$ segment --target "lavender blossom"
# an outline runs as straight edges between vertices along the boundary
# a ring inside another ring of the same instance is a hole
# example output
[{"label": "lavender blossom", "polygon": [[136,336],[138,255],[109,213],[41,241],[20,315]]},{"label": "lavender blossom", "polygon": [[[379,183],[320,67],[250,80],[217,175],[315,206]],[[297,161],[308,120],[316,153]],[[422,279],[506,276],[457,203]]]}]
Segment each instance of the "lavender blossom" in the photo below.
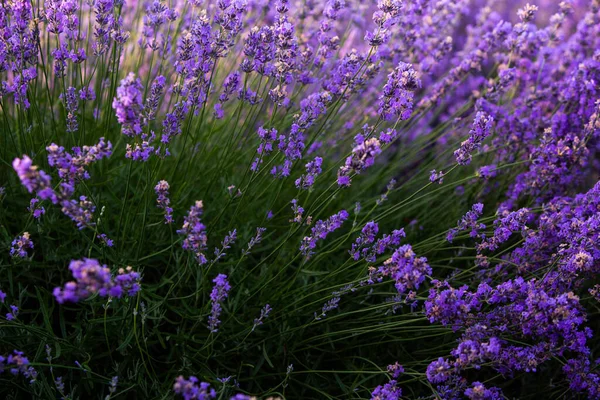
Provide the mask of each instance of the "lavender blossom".
[{"label": "lavender blossom", "polygon": [[469,165],[472,159],[472,153],[476,150],[480,148],[482,143],[487,136],[489,136],[494,120],[491,116],[487,115],[483,112],[477,112],[472,128],[469,132],[469,138],[461,143],[461,147],[453,153],[454,154],[459,165]]},{"label": "lavender blossom", "polygon": [[19,236],[12,241],[11,246],[10,255],[14,257],[23,258],[27,258],[28,254],[27,250],[32,250],[34,247],[34,245],[30,238],[30,234],[28,232],[24,232],[21,236]]},{"label": "lavender blossom", "polygon": [[184,400],[208,400],[216,398],[216,391],[210,387],[210,384],[205,382],[200,382],[195,376],[191,376],[186,380],[182,375],[176,378],[173,388],[173,391],[184,398]]},{"label": "lavender blossom", "polygon": [[143,106],[143,87],[139,78],[136,79],[134,74],[130,72],[125,79],[121,81],[117,91],[116,97],[114,98],[112,106],[115,111],[118,121],[122,126],[122,132],[127,136],[136,136],[141,135],[143,126],[142,116]]},{"label": "lavender blossom", "polygon": [[75,260],[71,261],[69,268],[75,280],[66,283],[63,288],[57,287],[54,289],[53,294],[59,304],[67,302],[78,302],[96,294],[102,297],[107,297],[107,296],[119,298],[126,294],[133,297],[140,289],[140,274],[134,271],[129,267],[119,269],[117,274],[113,277],[110,270],[106,265],[101,265],[96,259],[86,259],[80,260]]},{"label": "lavender blossom", "polygon": [[267,303],[261,310],[260,315],[259,317],[254,319],[252,330],[253,331],[254,331],[256,327],[263,324],[264,320],[264,319],[268,318],[269,315],[272,310],[271,306]]},{"label": "lavender blossom", "polygon": [[203,252],[206,250],[207,238],[205,230],[206,229],[205,225],[201,222],[200,217],[203,212],[203,205],[202,201],[196,201],[194,206],[191,207],[187,215],[184,219],[184,223],[181,229],[177,231],[178,234],[185,235],[182,245],[182,248],[193,253],[195,258],[199,265],[203,265],[207,263],[207,259]]},{"label": "lavender blossom", "polygon": [[303,238],[300,248],[300,252],[308,259],[313,253],[318,241],[325,239],[329,233],[331,233],[340,228],[343,223],[349,216],[348,211],[342,210],[333,215],[325,221],[321,220],[317,221],[311,231],[311,235]]},{"label": "lavender blossom", "polygon": [[256,234],[250,240],[247,245],[246,249],[242,250],[242,254],[245,256],[249,255],[251,250],[253,247],[261,242],[263,238],[262,236],[263,234],[266,230],[266,228],[262,227],[260,227],[256,229]]},{"label": "lavender blossom", "polygon": [[172,224],[173,220],[172,214],[173,210],[170,206],[169,191],[169,185],[167,181],[161,180],[154,188],[157,195],[157,207],[164,210],[165,224]]},{"label": "lavender blossom", "polygon": [[219,330],[217,329],[221,322],[219,318],[222,311],[221,303],[227,298],[231,287],[227,279],[227,275],[223,274],[219,274],[213,281],[215,284],[212,290],[210,295],[211,303],[211,313],[208,320],[209,322],[208,327],[210,331],[214,333]]}]

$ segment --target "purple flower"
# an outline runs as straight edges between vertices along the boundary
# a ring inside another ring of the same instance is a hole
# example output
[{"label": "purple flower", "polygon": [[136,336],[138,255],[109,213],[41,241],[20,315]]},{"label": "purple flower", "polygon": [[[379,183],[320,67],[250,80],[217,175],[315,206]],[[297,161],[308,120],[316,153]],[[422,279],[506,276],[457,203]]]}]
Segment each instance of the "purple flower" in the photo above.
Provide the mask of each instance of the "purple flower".
[{"label": "purple flower", "polygon": [[393,252],[392,257],[386,260],[383,265],[378,268],[377,272],[378,276],[377,280],[382,281],[384,277],[391,277],[395,282],[395,286],[399,294],[405,293],[409,290],[418,289],[425,279],[426,276],[431,275],[432,270],[428,263],[427,257],[417,257],[410,245],[403,245]]},{"label": "purple flower", "polygon": [[388,365],[387,369],[394,379],[398,378],[402,373],[404,373],[404,367],[397,362],[394,364]]},{"label": "purple flower", "polygon": [[113,247],[114,245],[114,241],[107,236],[106,234],[102,233],[103,234],[99,234],[98,237],[105,246],[109,247]]},{"label": "purple flower", "polygon": [[32,161],[28,156],[24,155],[22,159],[16,158],[13,162],[13,167],[22,183],[29,192],[37,195],[41,200],[51,200],[54,204],[58,201],[56,195],[51,186],[51,178],[44,171],[38,170],[38,166],[32,165]]},{"label": "purple flower", "polygon": [[245,256],[249,255],[251,250],[253,247],[261,242],[263,238],[262,236],[263,234],[266,230],[266,228],[260,227],[256,229],[256,233],[254,237],[251,238],[247,245],[246,249],[242,250],[242,254]]},{"label": "purple flower", "polygon": [[92,221],[95,208],[94,204],[88,200],[86,196],[80,196],[79,201],[73,199],[69,200],[61,200],[62,212],[74,221],[79,229],[82,229],[86,227],[91,227],[95,225]]},{"label": "purple flower", "polygon": [[468,388],[464,393],[467,398],[471,400],[500,400],[504,398],[500,389],[496,388],[492,388],[488,389],[480,382],[473,382],[472,387]]},{"label": "purple flower", "polygon": [[477,220],[482,215],[483,211],[483,204],[477,203],[472,206],[472,209],[465,214],[458,222],[458,229],[451,229],[446,237],[447,241],[452,242],[454,238],[459,231],[463,231],[470,230],[470,235],[472,238],[481,237],[484,235],[480,231],[486,228],[486,225],[482,223],[478,223]]},{"label": "purple flower", "polygon": [[372,221],[366,223],[364,227],[362,228],[360,236],[358,237],[352,245],[352,248],[349,252],[354,260],[358,261],[365,249],[364,248],[373,243],[379,231],[379,227],[377,223]]},{"label": "purple flower", "polygon": [[186,380],[182,375],[176,378],[173,389],[176,394],[181,395],[186,400],[208,400],[216,398],[216,391],[209,386],[211,385],[205,382],[200,382],[195,376],[191,376]]},{"label": "purple flower", "polygon": [[221,243],[222,248],[215,248],[214,255],[215,253],[215,259],[212,261],[215,262],[217,261],[221,258],[225,256],[225,250],[229,249],[233,243],[237,240],[237,231],[235,228],[234,230],[229,232]]},{"label": "purple flower", "polygon": [[438,172],[437,170],[433,169],[430,173],[429,181],[433,183],[436,183],[441,185],[443,183],[443,179],[445,175],[442,170]]},{"label": "purple flower", "polygon": [[70,133],[78,131],[77,112],[79,100],[75,87],[69,87],[65,93],[58,96],[63,100],[65,104],[67,124],[66,128],[66,132]]},{"label": "purple flower", "polygon": [[219,274],[213,281],[215,284],[212,290],[210,295],[211,303],[211,313],[208,320],[208,327],[211,332],[218,332],[218,327],[221,321],[219,319],[222,309],[221,304],[228,296],[231,287],[227,279],[227,275],[223,274]]},{"label": "purple flower", "polygon": [[156,77],[151,86],[148,97],[147,97],[143,108],[144,122],[145,125],[156,118],[156,114],[160,100],[162,96],[166,83],[165,77],[161,75],[161,76]]},{"label": "purple flower", "polygon": [[346,158],[345,164],[338,170],[338,179],[337,181],[339,186],[350,186],[351,182],[351,174],[358,174],[374,164],[375,158],[377,155],[381,153],[381,146],[380,141],[376,138],[365,139],[363,135],[360,134],[355,137],[355,142],[356,144],[352,151],[352,155]]},{"label": "purple flower", "polygon": [[15,305],[10,305],[11,312],[7,313],[6,315],[6,319],[10,321],[12,321],[16,319],[19,313],[19,308]]},{"label": "purple flower", "polygon": [[402,396],[402,392],[401,388],[397,386],[397,381],[391,379],[388,383],[376,387],[371,394],[371,400],[400,400]]},{"label": "purple flower", "polygon": [[413,106],[414,91],[421,87],[421,81],[418,74],[413,68],[411,64],[400,62],[393,72],[388,75],[388,79],[379,98],[379,114],[381,118],[388,121],[397,118],[404,120],[410,118]]},{"label": "purple flower", "polygon": [[306,174],[304,174],[299,178],[295,182],[295,186],[300,189],[308,189],[314,185],[316,177],[320,174],[322,170],[321,168],[323,160],[321,157],[315,157],[315,159],[306,164]]},{"label": "purple flower", "polygon": [[169,224],[173,222],[172,214],[173,210],[170,206],[169,191],[169,183],[165,180],[160,180],[154,189],[157,195],[157,207],[164,210],[165,224]]},{"label": "purple flower", "polygon": [[264,319],[268,318],[269,315],[272,310],[271,306],[267,303],[261,310],[260,315],[259,317],[254,319],[254,323],[252,328],[252,332],[258,326],[263,324]]},{"label": "purple flower", "polygon": [[429,381],[436,384],[441,383],[449,379],[452,374],[451,366],[444,358],[440,357],[438,360],[431,362],[428,366],[426,370],[426,375]]},{"label": "purple flower", "polygon": [[196,201],[194,206],[191,207],[186,217],[184,217],[184,223],[181,229],[177,231],[178,234],[185,235],[182,245],[182,248],[193,253],[195,258],[199,265],[203,265],[207,263],[207,259],[203,252],[206,250],[207,238],[205,229],[206,229],[205,225],[201,222],[200,217],[203,213],[203,205],[202,201]]},{"label": "purple flower", "polygon": [[301,224],[303,219],[304,208],[299,205],[297,199],[293,199],[291,202],[292,206],[292,210],[294,214],[294,217],[290,222]]},{"label": "purple flower", "polygon": [[28,232],[24,232],[22,235],[17,237],[12,241],[11,246],[10,255],[14,257],[23,258],[28,256],[27,250],[32,250],[34,247],[34,245],[30,238],[30,234]]},{"label": "purple flower", "polygon": [[68,185],[68,190],[66,185],[62,186],[63,192],[61,197],[68,197],[72,194],[75,184],[90,177],[85,168],[95,162],[112,155],[112,145],[110,141],[106,141],[102,136],[97,144],[92,146],[72,147],[72,154],[66,151],[63,147],[53,143],[46,147],[48,154],[48,161],[49,165],[57,169],[60,177],[65,180]]},{"label": "purple flower", "polygon": [[77,302],[85,299],[94,294],[104,297],[110,296],[120,298],[126,293],[130,296],[135,295],[140,289],[140,274],[134,271],[129,267],[119,269],[117,275],[113,277],[110,270],[106,265],[101,265],[96,259],[86,259],[80,260],[75,260],[71,261],[69,268],[75,280],[66,283],[63,288],[57,287],[54,289],[53,293],[58,303],[62,304],[66,302]]},{"label": "purple flower", "polygon": [[26,378],[30,379],[30,383],[33,383],[37,377],[37,371],[32,367],[30,365],[28,358],[24,356],[24,353],[20,351],[15,350],[7,356],[0,356],[0,375],[5,371],[9,371],[12,375],[16,375],[21,374]]},{"label": "purple flower", "polygon": [[466,165],[470,164],[472,157],[472,153],[476,150],[480,148],[483,141],[490,134],[494,120],[493,118],[485,113],[480,111],[476,115],[471,129],[469,132],[469,138],[461,143],[460,148],[454,152],[455,157],[459,165]]},{"label": "purple flower", "polygon": [[44,215],[46,211],[44,207],[39,207],[38,204],[41,200],[38,198],[33,198],[30,200],[30,204],[28,208],[27,208],[32,214],[35,219],[40,219],[42,215]]},{"label": "purple flower", "polygon": [[136,79],[134,74],[130,72],[127,77],[120,81],[120,85],[117,89],[116,97],[114,98],[112,106],[115,111],[118,121],[121,125],[123,134],[131,137],[141,135],[143,126],[142,116],[143,106],[143,87],[139,78]]},{"label": "purple flower", "polygon": [[333,215],[325,221],[321,220],[317,221],[311,231],[311,235],[303,238],[300,248],[300,252],[307,258],[314,254],[313,250],[315,249],[318,241],[320,240],[324,240],[329,233],[331,233],[340,228],[343,223],[349,216],[348,212],[346,210],[342,210]]},{"label": "purple flower", "polygon": [[256,151],[258,155],[253,162],[251,168],[252,171],[256,172],[265,159],[273,150],[273,144],[277,138],[278,131],[273,128],[269,130],[265,129],[262,126],[258,128],[257,134],[261,141]]}]

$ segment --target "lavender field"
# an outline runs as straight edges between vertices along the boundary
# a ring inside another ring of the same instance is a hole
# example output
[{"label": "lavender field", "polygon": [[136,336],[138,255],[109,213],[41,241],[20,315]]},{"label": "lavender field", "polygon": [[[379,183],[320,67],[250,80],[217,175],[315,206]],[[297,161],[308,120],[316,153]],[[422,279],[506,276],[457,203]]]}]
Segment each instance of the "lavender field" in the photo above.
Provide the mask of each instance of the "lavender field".
[{"label": "lavender field", "polygon": [[356,399],[387,400],[412,399],[600,399],[600,0],[424,0],[1,0],[0,5],[0,399],[154,399],[215,400]]}]

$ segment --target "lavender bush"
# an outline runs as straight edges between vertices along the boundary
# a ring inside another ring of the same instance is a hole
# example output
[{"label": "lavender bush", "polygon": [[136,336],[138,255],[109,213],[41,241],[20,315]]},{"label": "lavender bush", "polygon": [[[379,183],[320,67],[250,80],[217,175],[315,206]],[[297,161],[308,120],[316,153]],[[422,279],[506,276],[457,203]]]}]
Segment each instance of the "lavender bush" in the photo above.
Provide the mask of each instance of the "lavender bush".
[{"label": "lavender bush", "polygon": [[538,0],[537,4],[497,0],[277,0],[89,0],[7,0],[0,3],[0,383],[0,396],[7,399],[375,399],[600,399],[599,341],[600,261],[600,0]]}]

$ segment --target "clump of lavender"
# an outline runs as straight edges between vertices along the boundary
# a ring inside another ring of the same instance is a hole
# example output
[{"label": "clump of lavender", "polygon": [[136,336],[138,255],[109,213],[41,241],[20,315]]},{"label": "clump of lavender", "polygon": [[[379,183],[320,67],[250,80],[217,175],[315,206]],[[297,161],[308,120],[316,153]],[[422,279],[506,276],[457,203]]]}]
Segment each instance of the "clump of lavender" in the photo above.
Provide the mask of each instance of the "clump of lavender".
[{"label": "clump of lavender", "polygon": [[231,287],[227,279],[227,275],[223,274],[219,274],[213,280],[214,285],[210,295],[211,303],[211,313],[208,319],[208,327],[211,332],[217,332],[221,321],[219,319],[222,309],[221,304],[228,296]]},{"label": "clump of lavender", "polygon": [[[260,0],[177,1],[49,0],[36,4],[23,0],[0,3],[0,159],[16,173],[0,174],[0,234],[6,247],[0,254],[0,287],[10,290],[11,302],[2,290],[2,341],[10,349],[40,349],[40,332],[65,361],[55,365],[49,346],[41,383],[26,388],[18,374],[36,380],[36,372],[20,351],[0,358],[1,392],[39,398],[42,386],[66,398],[115,397],[118,387],[134,398],[167,397],[249,400],[281,392],[296,398],[370,398],[377,400],[437,396],[444,399],[497,399],[519,397],[524,392],[552,398],[566,394],[600,400],[594,314],[599,297],[600,211],[600,1],[592,0],[541,1],[535,4],[485,1],[379,0],[375,2]],[[139,271],[105,266],[144,263],[145,285],[141,294]],[[47,295],[64,273],[59,267],[70,260],[72,278]],[[60,365],[75,365],[81,377],[73,384],[71,374],[57,375]],[[406,358],[374,375],[374,365],[386,365],[388,355]],[[176,235],[170,226],[181,213],[183,221]],[[226,300],[231,319],[220,323]],[[248,241],[238,252],[232,250],[241,237]],[[354,221],[341,230],[352,207]],[[101,303],[73,304],[98,297]],[[208,316],[208,330],[197,328]],[[140,301],[116,301],[129,295]],[[174,392],[162,384],[175,381]]]}]

